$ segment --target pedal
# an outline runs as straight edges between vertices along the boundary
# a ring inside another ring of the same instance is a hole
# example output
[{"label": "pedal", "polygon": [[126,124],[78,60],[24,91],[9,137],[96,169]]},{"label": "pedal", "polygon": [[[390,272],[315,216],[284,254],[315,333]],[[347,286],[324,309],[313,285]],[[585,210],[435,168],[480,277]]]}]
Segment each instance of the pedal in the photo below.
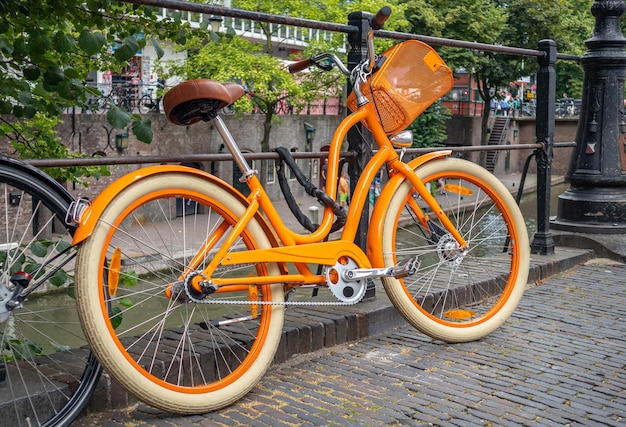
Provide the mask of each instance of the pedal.
[{"label": "pedal", "polygon": [[417,256],[416,257],[410,258],[404,260],[399,262],[396,266],[392,268],[392,273],[393,277],[398,278],[402,278],[410,275],[414,275],[419,269],[420,265],[420,261]]},{"label": "pedal", "polygon": [[420,262],[417,256],[399,262],[395,267],[381,268],[363,269],[361,268],[346,270],[342,272],[342,278],[346,281],[358,281],[366,279],[370,279],[384,277],[389,277],[402,278],[414,274],[419,270]]}]

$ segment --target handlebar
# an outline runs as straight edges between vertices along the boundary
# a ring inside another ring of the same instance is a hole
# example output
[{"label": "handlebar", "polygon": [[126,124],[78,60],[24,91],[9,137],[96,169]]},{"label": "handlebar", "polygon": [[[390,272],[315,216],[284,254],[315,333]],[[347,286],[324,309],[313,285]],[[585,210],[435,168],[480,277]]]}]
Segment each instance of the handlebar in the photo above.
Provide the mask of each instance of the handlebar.
[{"label": "handlebar", "polygon": [[391,8],[388,6],[384,6],[371,18],[370,23],[372,30],[378,30],[382,29],[385,23],[391,14]]},{"label": "handlebar", "polygon": [[315,64],[311,58],[307,58],[307,59],[302,60],[288,66],[288,71],[292,74],[299,72]]},{"label": "handlebar", "polygon": [[[336,55],[329,53],[320,53],[322,54],[313,55],[309,58],[296,62],[288,66],[288,71],[293,74],[304,70],[312,66],[315,66],[325,71],[330,71],[336,65],[343,74],[347,75],[351,74],[345,65]],[[375,57],[373,42],[373,31],[382,29],[385,23],[390,16],[393,10],[388,6],[384,6],[374,15],[369,18],[370,28],[368,35],[368,57],[365,62],[368,64],[367,71],[371,71],[374,65]]]},{"label": "handlebar", "polygon": [[350,71],[346,67],[342,61],[334,54],[327,52],[313,55],[309,58],[296,62],[288,66],[288,70],[292,74],[303,70],[311,66],[315,66],[325,71],[330,71],[336,65],[344,75],[350,75]]}]

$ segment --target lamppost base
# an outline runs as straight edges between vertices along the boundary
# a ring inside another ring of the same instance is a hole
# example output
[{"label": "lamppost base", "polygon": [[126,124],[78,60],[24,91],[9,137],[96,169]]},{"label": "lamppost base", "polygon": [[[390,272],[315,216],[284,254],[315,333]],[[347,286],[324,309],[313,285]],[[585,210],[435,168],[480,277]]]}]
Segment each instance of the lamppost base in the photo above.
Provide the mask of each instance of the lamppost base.
[{"label": "lamppost base", "polygon": [[551,218],[550,223],[551,227],[558,230],[581,233],[602,234],[621,234],[626,233],[626,188],[622,187],[571,187],[558,197],[558,212],[557,217]]},{"label": "lamppost base", "polygon": [[611,224],[585,223],[563,220],[553,216],[550,221],[550,227],[555,230],[577,233],[592,234],[626,234],[626,224],[622,223],[622,224],[615,223]]}]

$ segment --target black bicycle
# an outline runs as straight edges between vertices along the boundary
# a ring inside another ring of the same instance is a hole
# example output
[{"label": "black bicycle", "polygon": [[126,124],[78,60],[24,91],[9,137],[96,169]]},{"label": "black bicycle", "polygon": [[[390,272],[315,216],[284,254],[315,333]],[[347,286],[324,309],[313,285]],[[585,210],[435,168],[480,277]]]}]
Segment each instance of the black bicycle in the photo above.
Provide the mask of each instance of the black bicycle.
[{"label": "black bicycle", "polygon": [[159,112],[162,98],[162,91],[165,87],[165,80],[159,79],[156,84],[156,94],[155,92],[155,88],[151,87],[146,88],[138,104],[138,109],[141,114],[146,114],[152,112]]},{"label": "black bicycle", "polygon": [[0,209],[2,217],[0,232],[0,406],[2,413],[1,426],[68,426],[85,406],[97,383],[102,370],[97,360],[89,350],[78,319],[73,295],[75,250],[71,245],[74,227],[66,222],[66,216],[73,197],[53,179],[38,169],[18,160],[0,155]]}]

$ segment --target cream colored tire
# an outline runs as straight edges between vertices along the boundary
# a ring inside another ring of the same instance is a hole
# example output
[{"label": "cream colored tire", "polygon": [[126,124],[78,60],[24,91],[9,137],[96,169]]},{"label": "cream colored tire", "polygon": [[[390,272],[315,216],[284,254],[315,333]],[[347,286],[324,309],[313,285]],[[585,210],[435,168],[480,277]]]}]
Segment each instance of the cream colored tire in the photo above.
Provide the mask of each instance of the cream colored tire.
[{"label": "cream colored tire", "polygon": [[[202,413],[221,408],[238,400],[256,385],[270,366],[281,338],[283,322],[283,305],[239,305],[195,303],[182,292],[179,300],[168,298],[165,293],[168,283],[172,283],[189,261],[190,249],[195,238],[208,239],[217,232],[219,224],[232,222],[245,213],[244,200],[227,187],[189,173],[172,172],[152,175],[132,183],[112,198],[100,216],[89,238],[80,245],[77,262],[76,293],[79,313],[89,343],[108,373],[126,390],[144,402],[165,411],[182,414]],[[244,239],[236,242],[237,249],[271,247],[271,241],[258,221],[254,217],[246,228]],[[281,284],[259,286],[259,300],[281,303],[284,297]],[[277,265],[251,266],[254,274],[280,274]],[[199,299],[249,299],[250,295],[216,293]],[[181,199],[184,213],[176,217],[171,209]],[[214,323],[242,319],[246,314],[250,320],[221,325]]]}]

